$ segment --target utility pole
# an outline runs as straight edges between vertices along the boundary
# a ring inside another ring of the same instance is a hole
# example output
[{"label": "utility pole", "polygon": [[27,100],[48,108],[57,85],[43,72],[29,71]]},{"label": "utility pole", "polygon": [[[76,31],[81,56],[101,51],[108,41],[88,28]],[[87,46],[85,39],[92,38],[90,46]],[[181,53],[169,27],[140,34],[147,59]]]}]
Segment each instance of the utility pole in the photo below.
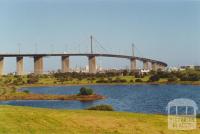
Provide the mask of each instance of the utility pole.
[{"label": "utility pole", "polygon": [[91,54],[93,54],[93,43],[92,45],[93,41],[92,43],[93,38],[91,34],[90,38],[91,40]]},{"label": "utility pole", "polygon": [[135,56],[134,49],[135,46],[133,42],[132,45],[132,56],[134,57]]}]

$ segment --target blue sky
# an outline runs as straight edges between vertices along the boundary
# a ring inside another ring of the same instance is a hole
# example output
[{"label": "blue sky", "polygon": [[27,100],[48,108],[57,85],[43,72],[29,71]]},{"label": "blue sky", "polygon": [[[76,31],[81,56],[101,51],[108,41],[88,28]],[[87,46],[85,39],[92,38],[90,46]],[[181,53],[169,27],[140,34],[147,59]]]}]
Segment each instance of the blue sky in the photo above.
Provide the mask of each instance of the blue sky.
[{"label": "blue sky", "polygon": [[[37,46],[37,53],[48,52],[79,51],[79,48],[83,53],[89,51],[89,36],[92,34],[107,51],[124,54],[131,54],[131,43],[136,44],[136,55],[161,60],[167,62],[171,66],[176,66],[192,64],[199,65],[200,63],[200,5],[200,1],[179,0],[175,1],[168,1],[164,0],[160,1],[156,0],[147,1],[143,0],[141,1],[127,0],[123,1],[117,0],[95,0],[97,1],[88,0],[84,1],[80,0],[25,0],[0,0],[0,53],[11,52],[18,52],[18,44],[20,44],[21,52],[35,52],[35,46]],[[104,67],[117,67],[121,68],[129,66],[129,61],[123,59],[103,58],[99,58],[97,63]],[[45,70],[52,70],[60,68],[60,57],[49,57],[45,59]],[[85,66],[87,63],[87,57],[71,57],[71,67],[80,66]],[[15,71],[15,58],[6,58],[5,63],[6,72]],[[33,70],[33,60],[30,58],[25,58],[25,68],[27,72]],[[95,51],[103,51],[95,41]]]}]

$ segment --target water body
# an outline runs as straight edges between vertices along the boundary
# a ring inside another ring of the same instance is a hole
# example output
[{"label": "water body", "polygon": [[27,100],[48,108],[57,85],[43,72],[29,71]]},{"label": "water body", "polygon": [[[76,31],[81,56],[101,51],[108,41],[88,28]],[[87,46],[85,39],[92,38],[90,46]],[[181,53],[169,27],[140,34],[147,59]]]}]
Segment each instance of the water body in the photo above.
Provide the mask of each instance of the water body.
[{"label": "water body", "polygon": [[[25,106],[40,107],[44,108],[67,109],[84,109],[91,106],[99,104],[109,104],[113,106],[115,110],[119,111],[136,112],[144,113],[167,114],[166,107],[169,101],[178,98],[186,98],[194,100],[197,104],[200,109],[200,86],[184,85],[92,85],[86,87],[90,87],[94,89],[95,93],[103,95],[107,97],[107,99],[87,102],[73,101],[53,100],[49,101],[39,100],[32,100],[26,101],[28,100],[12,101],[1,101],[0,104]],[[28,90],[32,93],[43,94],[77,94],[82,86],[61,86],[57,87],[38,87],[24,88],[20,90]],[[198,113],[200,113],[199,109]]]}]

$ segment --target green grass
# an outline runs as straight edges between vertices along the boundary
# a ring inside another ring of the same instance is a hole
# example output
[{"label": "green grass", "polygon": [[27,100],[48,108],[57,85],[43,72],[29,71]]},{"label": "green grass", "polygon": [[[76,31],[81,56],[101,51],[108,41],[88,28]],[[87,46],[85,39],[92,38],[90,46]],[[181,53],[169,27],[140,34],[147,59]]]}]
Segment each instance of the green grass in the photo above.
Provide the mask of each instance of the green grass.
[{"label": "green grass", "polygon": [[10,106],[0,106],[0,133],[9,134],[27,134],[31,133],[44,134],[200,134],[200,124],[198,124],[198,129],[191,131],[176,131],[168,130],[167,125],[167,116],[161,115],[142,114],[119,112],[93,111],[81,110],[57,110],[37,108],[24,107]]},{"label": "green grass", "polygon": [[[57,80],[53,77],[40,78],[38,83],[34,84],[21,84],[18,86],[45,86],[62,85],[70,85],[87,84],[141,84],[141,82],[134,82],[137,78],[134,77],[134,76],[114,76],[116,77],[111,77],[113,80],[117,78],[118,77],[121,79],[124,79],[128,82],[120,83],[96,83],[96,81],[102,79],[100,78],[94,78],[96,79],[91,81],[85,78],[81,79],[83,80],[79,80],[75,78],[71,79],[73,80],[65,81],[62,83]],[[4,86],[6,85],[10,85],[16,87],[16,85],[6,83],[4,82],[9,81],[7,80],[13,81],[17,79],[15,77],[11,75],[12,76],[6,76],[0,77],[0,85]],[[177,84],[187,84],[196,85],[200,85],[200,81],[182,81],[178,80],[178,81],[172,83]],[[167,78],[162,78],[157,82],[153,82],[159,84],[164,84],[168,83],[168,82]],[[148,81],[150,76],[148,75],[143,78],[140,79],[143,81],[142,84],[150,84],[146,81]],[[22,77],[22,79],[25,83],[27,81],[27,77],[26,75]],[[105,77],[105,79],[108,79],[108,77]],[[133,82],[129,82],[132,80]]]}]

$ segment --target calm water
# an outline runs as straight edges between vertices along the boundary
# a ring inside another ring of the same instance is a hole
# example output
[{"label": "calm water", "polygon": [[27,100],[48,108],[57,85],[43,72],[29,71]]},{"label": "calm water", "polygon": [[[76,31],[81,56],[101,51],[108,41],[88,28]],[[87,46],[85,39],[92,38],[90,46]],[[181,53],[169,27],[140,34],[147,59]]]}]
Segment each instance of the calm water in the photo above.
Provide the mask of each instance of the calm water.
[{"label": "calm water", "polygon": [[[84,109],[93,105],[102,104],[109,104],[113,106],[117,111],[140,112],[145,113],[154,113],[165,114],[167,113],[166,109],[167,103],[171,100],[178,98],[188,98],[194,100],[197,104],[200,109],[200,86],[182,85],[94,85],[88,86],[94,89],[95,93],[107,96],[107,99],[89,102],[71,101],[65,101],[61,100],[57,101],[39,101],[41,100],[33,101],[4,101],[0,102],[0,104],[18,105],[23,106],[28,106],[48,108],[63,109]],[[46,94],[77,94],[81,86],[61,86],[59,87],[42,87],[24,88],[21,90],[28,90],[33,93]]]}]

